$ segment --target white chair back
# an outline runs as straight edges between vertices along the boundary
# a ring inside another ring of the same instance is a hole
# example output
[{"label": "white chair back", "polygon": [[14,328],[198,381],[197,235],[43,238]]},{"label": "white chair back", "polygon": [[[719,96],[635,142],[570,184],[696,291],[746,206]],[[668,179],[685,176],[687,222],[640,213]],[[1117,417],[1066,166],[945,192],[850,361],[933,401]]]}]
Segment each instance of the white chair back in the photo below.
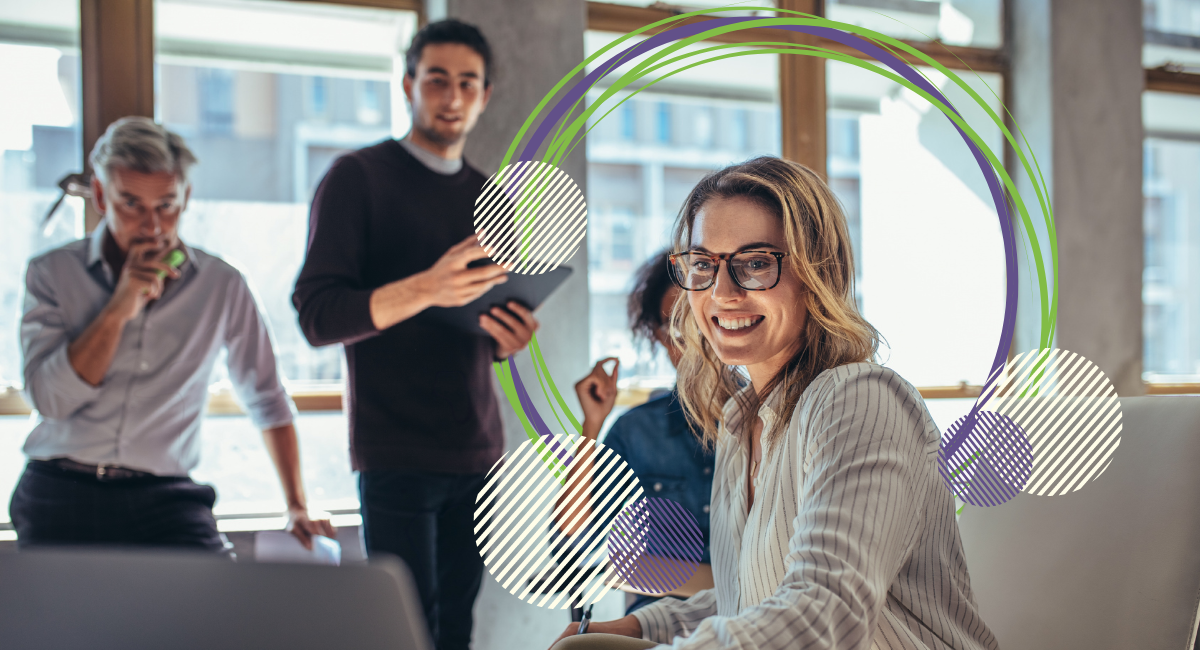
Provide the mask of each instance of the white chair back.
[{"label": "white chair back", "polygon": [[1039,497],[1021,494],[1008,503],[992,508],[966,507],[959,522],[973,588],[983,617],[1005,650],[1193,650],[1200,606],[1200,395],[1122,398],[1123,428],[1121,444],[1106,472],[1080,490],[1063,496]]}]

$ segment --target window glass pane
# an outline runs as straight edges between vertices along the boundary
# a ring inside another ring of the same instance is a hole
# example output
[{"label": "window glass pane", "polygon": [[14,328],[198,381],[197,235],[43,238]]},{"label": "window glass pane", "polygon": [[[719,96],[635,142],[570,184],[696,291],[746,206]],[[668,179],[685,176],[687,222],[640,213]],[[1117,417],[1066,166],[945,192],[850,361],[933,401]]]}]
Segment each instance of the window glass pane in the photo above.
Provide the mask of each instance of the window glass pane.
[{"label": "window glass pane", "polygon": [[1200,36],[1200,0],[1143,0],[1143,16],[1145,29],[1168,33],[1181,34]]},{"label": "window glass pane", "polygon": [[[673,9],[678,9],[681,13],[714,8],[743,6],[766,7],[773,7],[778,4],[773,0],[751,0],[743,2],[731,2],[727,0],[687,0],[683,2],[666,3]],[[605,0],[605,3],[631,6],[656,8],[655,5],[661,5],[661,2],[650,2],[646,0]],[[769,15],[774,13],[760,10],[736,10],[738,11],[722,12],[718,15],[727,16],[742,16],[746,15],[755,16]]]},{"label": "window glass pane", "polygon": [[181,227],[182,238],[237,265],[247,276],[269,320],[283,374],[293,387],[300,383],[336,384],[342,381],[340,346],[311,349],[302,337],[290,299],[291,287],[304,254],[310,197],[331,162],[341,153],[408,131],[408,116],[399,81],[404,71],[401,47],[409,41],[416,19],[412,12],[267,1],[160,0],[156,6],[158,118],[169,128],[183,135],[201,162],[194,170],[192,198]]},{"label": "window glass pane", "polygon": [[[334,159],[345,152],[408,132],[409,118],[400,82],[403,75],[403,51],[416,27],[414,12],[290,2],[238,0],[159,0],[156,6],[158,120],[184,137],[201,162],[194,168],[192,197],[181,224],[181,238],[236,265],[245,273],[270,324],[279,364],[291,390],[332,384],[340,389],[343,363],[340,346],[310,347],[300,331],[289,296],[305,252],[309,205],[315,188]],[[217,514],[281,511],[285,503],[260,436],[246,417],[206,417],[201,462],[193,474],[197,480],[213,483],[220,493]],[[348,458],[345,417],[342,413],[304,414],[298,421],[306,486],[314,507],[341,509],[358,506]],[[214,390],[227,385],[222,361],[214,371]]]},{"label": "window glass pane", "polygon": [[[214,509],[216,515],[274,513],[286,511],[286,505],[275,470],[264,445],[261,434],[246,416],[212,416],[205,419],[200,465],[191,473],[195,481],[214,484],[218,490],[218,501]],[[301,447],[302,472],[311,508],[330,510],[342,510],[358,508],[358,495],[350,464],[346,417],[340,412],[301,414],[296,426]],[[0,466],[0,482],[4,475],[4,468]]]},{"label": "window glass pane", "polygon": [[[67,0],[47,0],[43,2],[0,3],[0,128],[0,219],[5,233],[0,239],[0,395],[10,386],[19,389],[22,379],[18,333],[26,263],[33,256],[82,236],[84,223],[83,199],[68,196],[48,220],[48,212],[60,195],[58,180],[83,168],[80,117],[80,79],[78,3]],[[30,425],[27,416],[0,416],[0,522],[8,521],[8,498],[25,462],[20,449]]]},{"label": "window glass pane", "polygon": [[1200,218],[1200,97],[1146,91],[1143,95],[1143,114],[1146,136],[1144,148],[1144,258],[1143,290],[1144,314],[1143,331],[1145,380],[1152,382],[1200,382],[1200,300],[1195,296],[1200,287]]},{"label": "window glass pane", "polygon": [[[649,257],[667,247],[678,210],[694,185],[709,171],[762,154],[780,154],[779,117],[777,99],[778,72],[776,55],[756,55],[709,63],[675,75],[631,97],[591,130],[587,139],[589,224],[589,278],[593,361],[606,356],[620,356],[622,385],[671,385],[675,373],[661,348],[652,354],[647,345],[634,343],[627,320],[626,303],[636,269]],[[584,36],[589,55],[619,36],[611,33],[589,32]],[[606,101],[597,113],[603,113],[631,94],[625,91]],[[589,102],[598,102],[603,88],[589,92]],[[626,65],[608,78],[609,82],[630,66]]]},{"label": "window glass pane", "polygon": [[47,221],[47,213],[61,194],[56,183],[67,174],[83,171],[80,118],[80,75],[77,3],[57,1],[42,3],[8,3],[0,7],[0,88],[4,89],[0,105],[0,210],[6,235],[0,238],[0,333],[0,385],[21,385],[19,341],[17,335],[25,266],[30,257],[83,235],[83,200],[69,196]]},{"label": "window glass pane", "polygon": [[826,0],[826,15],[829,19],[864,27],[896,38],[919,41],[939,40],[949,45],[997,48],[1003,44],[1002,29],[1002,0]]},{"label": "window glass pane", "polygon": [[1200,0],[1143,0],[1143,11],[1145,38],[1143,53],[1143,64],[1149,68],[1167,65],[1189,72],[1200,72]]},{"label": "window glass pane", "polygon": [[[858,297],[865,317],[882,332],[887,344],[881,348],[880,359],[916,386],[983,384],[996,351],[1004,309],[1004,255],[998,219],[986,182],[966,144],[945,115],[917,95],[880,76],[846,64],[829,61],[827,69],[829,182],[845,207],[855,248]],[[996,154],[1000,156],[1001,132],[966,93],[931,69],[921,70],[941,89]],[[972,75],[962,75],[982,97],[992,97],[992,109],[1000,111],[1001,76],[981,73],[982,81]]]}]

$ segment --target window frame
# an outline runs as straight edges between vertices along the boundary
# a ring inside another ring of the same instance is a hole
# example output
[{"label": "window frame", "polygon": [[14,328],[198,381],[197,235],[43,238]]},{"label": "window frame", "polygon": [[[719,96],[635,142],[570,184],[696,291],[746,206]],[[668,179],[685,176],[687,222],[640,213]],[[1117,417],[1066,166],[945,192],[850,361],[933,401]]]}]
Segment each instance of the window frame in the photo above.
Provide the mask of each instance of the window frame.
[{"label": "window frame", "polygon": [[[1177,94],[1200,96],[1200,74],[1184,72],[1175,65],[1168,63],[1156,67],[1145,69],[1145,86],[1143,92],[1150,91]],[[1146,395],[1187,395],[1200,394],[1200,382],[1147,382],[1143,380],[1144,391]],[[1154,136],[1148,132],[1143,139]],[[1144,220],[1145,215],[1141,213],[1140,217]]]}]

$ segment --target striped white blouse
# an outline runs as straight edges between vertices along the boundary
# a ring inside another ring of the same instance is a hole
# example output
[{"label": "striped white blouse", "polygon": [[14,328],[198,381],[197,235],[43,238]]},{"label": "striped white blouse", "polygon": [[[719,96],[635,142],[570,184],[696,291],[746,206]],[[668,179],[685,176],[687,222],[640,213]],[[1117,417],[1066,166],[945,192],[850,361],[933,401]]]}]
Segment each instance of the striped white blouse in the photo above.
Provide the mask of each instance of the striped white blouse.
[{"label": "striped white blouse", "polygon": [[[968,650],[999,647],[979,615],[972,592],[954,511],[954,499],[940,479],[937,464],[940,435],[918,392],[891,369],[868,363],[856,363],[824,371],[805,389],[783,436],[764,449],[751,510],[747,514],[747,450],[742,446],[740,422],[732,399],[725,412],[731,436],[723,430],[717,446],[711,509],[711,552],[715,586],[686,600],[664,599],[635,612],[645,639],[680,649],[755,649]],[[776,390],[759,411],[765,435],[780,420],[776,409],[783,392]]]}]

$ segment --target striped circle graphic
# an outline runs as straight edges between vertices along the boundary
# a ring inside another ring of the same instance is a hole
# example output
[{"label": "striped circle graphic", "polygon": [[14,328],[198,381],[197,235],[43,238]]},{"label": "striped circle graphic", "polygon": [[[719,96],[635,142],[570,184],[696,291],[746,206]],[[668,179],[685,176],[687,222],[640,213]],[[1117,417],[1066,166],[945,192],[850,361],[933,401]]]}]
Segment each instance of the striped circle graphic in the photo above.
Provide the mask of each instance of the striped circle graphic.
[{"label": "striped circle graphic", "polygon": [[1103,372],[1081,355],[1057,348],[1028,352],[1017,356],[1006,364],[996,383],[997,391],[986,407],[1016,422],[1029,438],[1033,453],[1033,471],[1023,491],[1032,495],[1046,496],[1063,495],[1080,489],[1103,473],[1111,461],[1121,439],[1121,406],[1115,390]]},{"label": "striped circle graphic", "polygon": [[487,250],[494,261],[512,272],[527,274],[540,274],[554,269],[574,255],[585,235],[587,206],[582,192],[568,174],[551,164],[539,161],[521,161],[504,167],[489,179],[476,202],[474,217],[475,229],[481,245]]},{"label": "striped circle graphic", "polygon": [[678,588],[688,581],[697,570],[703,551],[703,539],[698,524],[692,514],[673,500],[651,497],[628,504],[614,522],[609,537],[609,559],[616,571],[630,585],[640,591],[653,594],[663,594]]},{"label": "striped circle graphic", "polygon": [[[491,575],[509,592],[526,602],[553,609],[566,609],[598,601],[611,588],[621,585],[625,580],[606,559],[607,524],[616,518],[627,503],[641,499],[643,492],[634,473],[619,455],[601,444],[582,437],[557,434],[508,452],[491,470],[476,502],[475,535],[477,546]],[[576,529],[569,537],[559,531]]]},{"label": "striped circle graphic", "polygon": [[[1002,504],[1015,497],[1025,485],[1030,475],[1032,463],[1032,453],[1030,444],[1021,428],[1009,418],[989,411],[980,410],[955,421],[946,431],[939,454],[939,469],[950,491],[965,502],[978,506],[993,506]],[[960,445],[947,456],[948,443],[965,427],[967,432]]]}]

